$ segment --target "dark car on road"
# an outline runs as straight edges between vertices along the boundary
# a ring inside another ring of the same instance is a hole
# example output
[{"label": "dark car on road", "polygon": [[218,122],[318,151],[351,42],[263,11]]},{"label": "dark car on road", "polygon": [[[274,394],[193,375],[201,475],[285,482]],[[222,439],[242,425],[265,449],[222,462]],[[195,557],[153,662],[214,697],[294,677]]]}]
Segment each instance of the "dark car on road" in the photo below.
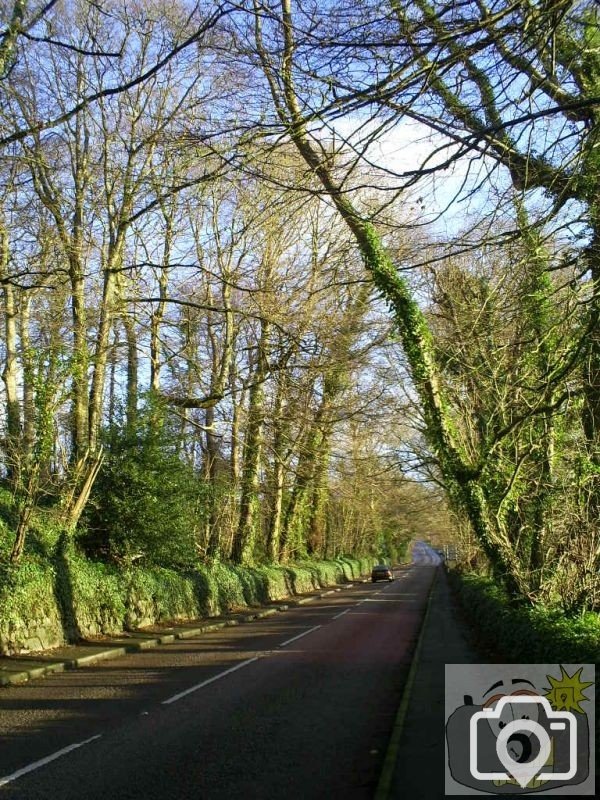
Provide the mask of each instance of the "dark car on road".
[{"label": "dark car on road", "polygon": [[393,573],[391,567],[386,565],[377,565],[373,567],[371,575],[371,581],[375,582],[379,580],[384,580],[393,581]]}]

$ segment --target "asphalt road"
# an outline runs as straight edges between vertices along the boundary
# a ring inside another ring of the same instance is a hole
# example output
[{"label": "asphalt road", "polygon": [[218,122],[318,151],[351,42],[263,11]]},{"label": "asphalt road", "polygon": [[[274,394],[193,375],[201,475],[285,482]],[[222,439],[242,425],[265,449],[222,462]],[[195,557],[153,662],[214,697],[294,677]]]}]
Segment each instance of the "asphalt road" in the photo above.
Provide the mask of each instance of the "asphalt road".
[{"label": "asphalt road", "polygon": [[162,798],[293,800],[373,798],[435,567],[434,553],[417,547],[414,565],[396,571],[397,578],[393,583],[361,584],[312,603],[241,627],[226,629],[75,671],[0,690],[0,800],[76,800],[117,800]]}]

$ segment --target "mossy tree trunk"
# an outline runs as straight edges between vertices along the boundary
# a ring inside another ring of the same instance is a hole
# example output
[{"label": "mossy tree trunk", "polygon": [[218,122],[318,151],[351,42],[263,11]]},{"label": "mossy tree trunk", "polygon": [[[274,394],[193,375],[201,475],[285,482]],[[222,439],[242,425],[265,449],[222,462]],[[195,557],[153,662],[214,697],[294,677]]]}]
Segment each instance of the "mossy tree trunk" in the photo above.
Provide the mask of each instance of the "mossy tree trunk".
[{"label": "mossy tree trunk", "polygon": [[207,551],[210,558],[220,555],[222,547],[221,540],[221,529],[219,521],[219,510],[221,502],[219,482],[221,478],[217,468],[219,453],[219,441],[214,427],[216,418],[215,411],[218,402],[223,398],[230,375],[235,353],[235,323],[232,305],[230,277],[226,267],[220,258],[220,265],[224,271],[224,279],[221,286],[222,324],[222,332],[220,336],[216,335],[211,311],[208,315],[208,332],[212,359],[210,393],[214,399],[214,403],[206,409],[205,422],[205,470],[209,484],[207,527],[208,538]]},{"label": "mossy tree trunk", "polygon": [[284,367],[277,377],[277,385],[273,413],[272,463],[269,484],[269,511],[266,548],[269,561],[275,562],[279,560],[283,517],[283,505],[286,469],[289,458],[289,445],[288,441],[290,424],[287,414],[286,397],[288,386],[287,374]]},{"label": "mossy tree trunk", "polygon": [[[427,89],[442,105],[443,113],[428,117],[438,130],[465,131],[458,134],[464,142],[470,136],[478,152],[485,150],[506,169],[516,191],[523,194],[523,203],[536,192],[554,198],[554,216],[572,200],[583,208],[589,231],[589,245],[581,251],[591,279],[584,278],[585,291],[590,290],[581,315],[582,346],[578,363],[581,370],[584,396],[581,417],[591,474],[600,475],[600,170],[598,97],[600,93],[600,12],[597,5],[567,1],[540,5],[499,3],[493,14],[485,4],[477,4],[472,19],[456,26],[449,38],[443,14],[451,10],[451,4],[416,0],[410,14],[398,0],[392,2],[399,30],[427,82]],[[497,83],[497,75],[504,70],[506,87],[518,84],[523,87],[521,98],[537,95],[535,112],[520,103],[510,91]],[[588,516],[596,520],[600,506],[600,479],[594,479],[590,488]],[[560,138],[545,136],[549,124],[557,130],[570,128],[569,144],[563,149]],[[538,132],[540,113],[543,120]],[[542,542],[536,548],[542,553]]]},{"label": "mossy tree trunk", "polygon": [[6,396],[6,445],[8,478],[14,483],[19,481],[19,473],[21,441],[21,408],[18,390],[18,341],[17,322],[18,314],[16,290],[10,279],[9,272],[9,261],[10,257],[8,233],[1,218],[0,220],[0,279],[2,288],[5,358],[2,375]]},{"label": "mossy tree trunk", "polygon": [[[387,301],[396,323],[415,387],[420,400],[428,442],[436,458],[450,498],[467,515],[494,572],[512,594],[519,594],[520,586],[514,567],[509,543],[498,536],[490,520],[484,493],[479,483],[480,466],[463,459],[453,438],[451,420],[444,401],[436,365],[432,335],[425,318],[407,283],[396,268],[375,226],[362,216],[335,179],[324,156],[312,143],[300,107],[293,82],[294,32],[290,0],[282,0],[283,47],[278,77],[273,74],[271,63],[264,50],[259,29],[257,29],[257,46],[279,116],[298,151],[329,197],[354,236],[366,266],[376,287]],[[278,92],[279,78],[283,89],[283,96]]]},{"label": "mossy tree trunk", "polygon": [[234,536],[231,557],[235,563],[242,564],[251,561],[258,531],[261,521],[259,510],[259,481],[262,451],[262,439],[265,413],[264,404],[264,383],[268,369],[269,344],[272,325],[262,317],[260,324],[261,331],[256,354],[256,364],[251,379],[252,383],[249,392],[246,429],[243,450],[243,460],[240,490],[240,509],[238,526]]},{"label": "mossy tree trunk", "polygon": [[326,546],[327,503],[329,495],[328,480],[328,473],[330,457],[330,450],[329,437],[324,436],[317,453],[313,481],[313,495],[308,522],[307,539],[307,552],[320,558],[325,556]]}]

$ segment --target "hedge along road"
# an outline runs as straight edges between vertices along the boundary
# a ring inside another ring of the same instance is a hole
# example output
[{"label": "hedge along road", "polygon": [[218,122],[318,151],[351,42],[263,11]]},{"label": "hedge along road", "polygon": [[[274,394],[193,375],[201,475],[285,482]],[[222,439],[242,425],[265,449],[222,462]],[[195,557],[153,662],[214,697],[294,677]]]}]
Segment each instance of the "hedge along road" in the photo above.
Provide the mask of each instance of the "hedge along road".
[{"label": "hedge along road", "polygon": [[304,800],[315,798],[371,798],[374,794],[435,569],[426,551],[414,553],[419,562],[398,571],[394,583],[362,584],[311,604],[237,628],[230,628],[116,660],[0,691],[0,798],[94,799],[124,798],[245,798]]}]

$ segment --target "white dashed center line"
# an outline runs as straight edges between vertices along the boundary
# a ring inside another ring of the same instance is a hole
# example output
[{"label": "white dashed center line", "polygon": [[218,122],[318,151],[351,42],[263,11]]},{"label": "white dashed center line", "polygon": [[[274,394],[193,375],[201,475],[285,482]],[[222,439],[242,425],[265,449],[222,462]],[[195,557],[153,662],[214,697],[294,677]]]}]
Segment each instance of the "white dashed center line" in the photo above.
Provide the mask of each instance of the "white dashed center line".
[{"label": "white dashed center line", "polygon": [[279,645],[279,648],[284,647],[301,638],[322,627],[321,625],[317,625],[287,640]]},{"label": "white dashed center line", "polygon": [[204,681],[181,692],[162,702],[163,705],[171,704],[188,695],[242,668],[258,660],[260,656],[257,656],[239,663],[232,667]]},{"label": "white dashed center line", "polygon": [[350,608],[348,608],[346,609],[332,617],[333,620],[337,619],[346,614],[350,611]]},{"label": "white dashed center line", "polygon": [[42,759],[32,763],[4,777],[0,777],[0,787],[4,786],[22,777],[27,774],[36,770],[69,753],[91,742],[101,738],[102,734],[98,734],[85,740],[68,746]]}]

